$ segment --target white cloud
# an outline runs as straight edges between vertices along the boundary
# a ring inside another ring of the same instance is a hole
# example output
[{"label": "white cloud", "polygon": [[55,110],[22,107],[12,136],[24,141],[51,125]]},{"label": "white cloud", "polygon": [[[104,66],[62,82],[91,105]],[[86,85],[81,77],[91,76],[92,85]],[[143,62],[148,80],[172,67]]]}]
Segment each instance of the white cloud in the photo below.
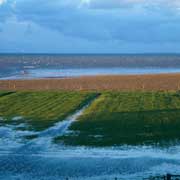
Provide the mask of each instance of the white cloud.
[{"label": "white cloud", "polygon": [[[179,49],[180,39],[180,14],[177,13],[180,8],[180,0],[64,0],[0,0],[0,23],[2,31],[0,34],[0,41],[6,43],[6,48],[11,47],[11,39],[15,43],[13,47],[24,47],[29,48],[33,51],[39,47],[41,52],[43,44],[50,44],[50,43],[37,44],[48,38],[48,42],[52,42],[46,49],[51,49],[55,43],[57,46],[57,52],[58,48],[67,50],[72,49],[77,46],[78,50],[85,49],[84,51],[91,50],[96,50],[94,44],[98,44],[103,49],[106,44],[117,43],[118,45],[106,47],[108,49],[115,50],[122,48],[123,44],[135,44],[132,49],[134,49],[141,44],[143,50],[144,44],[154,50],[160,45],[159,48],[163,47],[163,44],[178,44],[177,49]],[[15,17],[15,24],[9,21],[11,17]],[[26,30],[26,24],[31,24],[27,27],[35,27]],[[44,34],[42,38],[38,39],[40,34]],[[9,31],[7,31],[7,26],[9,27]],[[59,36],[63,37],[58,39]],[[90,46],[89,43],[93,43]],[[167,48],[173,48],[172,46]],[[4,47],[0,47],[1,50]],[[71,43],[73,38],[73,43]]]},{"label": "white cloud", "polygon": [[6,0],[0,0],[0,6],[6,2]]},{"label": "white cloud", "polygon": [[[16,17],[18,22],[32,22],[42,27],[56,31],[68,37],[79,38],[94,41],[119,41],[151,43],[154,42],[173,42],[177,41],[180,42],[180,38],[179,34],[180,30],[180,24],[179,26],[180,17],[174,10],[170,12],[168,11],[169,7],[178,8],[180,0],[145,0],[80,0],[68,0],[64,1],[60,0],[25,0],[9,0],[2,9],[4,8],[4,12],[0,11],[0,17],[6,19],[12,16]],[[12,8],[12,2],[16,2],[15,8]]]},{"label": "white cloud", "polygon": [[134,7],[138,6],[143,7],[155,7],[162,8],[166,7],[168,8],[179,9],[180,7],[180,0],[81,0],[81,5],[84,6],[91,8],[102,9],[110,9],[117,8]]}]

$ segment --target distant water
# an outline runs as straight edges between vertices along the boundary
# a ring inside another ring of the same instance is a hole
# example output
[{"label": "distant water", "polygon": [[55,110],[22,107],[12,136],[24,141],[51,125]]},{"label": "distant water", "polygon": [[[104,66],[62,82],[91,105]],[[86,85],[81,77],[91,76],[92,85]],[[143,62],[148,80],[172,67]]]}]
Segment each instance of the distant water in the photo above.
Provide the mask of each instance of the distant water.
[{"label": "distant water", "polygon": [[152,74],[171,73],[180,73],[180,67],[179,69],[173,68],[124,68],[118,67],[116,68],[113,67],[109,68],[91,68],[71,69],[34,69],[26,71],[25,74],[21,73],[19,73],[9,76],[1,77],[0,79],[27,79],[46,78],[56,78],[73,77],[86,76],[105,75],[121,75],[140,74]]},{"label": "distant water", "polygon": [[10,55],[6,54],[4,55],[0,55],[0,79],[20,79],[43,78],[50,78],[73,77],[81,76],[98,75],[107,75],[130,74],[146,74],[169,73],[180,73],[180,55],[174,54],[158,54],[140,55],[136,54],[132,55],[47,55],[43,54],[39,55],[26,55],[20,54]]}]

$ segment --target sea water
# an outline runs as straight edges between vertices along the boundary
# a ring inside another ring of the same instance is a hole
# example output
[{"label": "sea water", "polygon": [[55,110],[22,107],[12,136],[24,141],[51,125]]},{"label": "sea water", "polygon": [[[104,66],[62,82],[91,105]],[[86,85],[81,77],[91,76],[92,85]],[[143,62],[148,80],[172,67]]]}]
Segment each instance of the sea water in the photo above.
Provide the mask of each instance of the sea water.
[{"label": "sea water", "polygon": [[1,53],[0,58],[0,79],[21,79],[44,78],[54,78],[75,77],[79,76],[102,75],[106,75],[139,74],[146,74],[169,73],[180,73],[180,55],[176,54],[149,54],[141,55],[143,54],[125,55],[70,55],[36,54],[6,54],[2,55]]}]

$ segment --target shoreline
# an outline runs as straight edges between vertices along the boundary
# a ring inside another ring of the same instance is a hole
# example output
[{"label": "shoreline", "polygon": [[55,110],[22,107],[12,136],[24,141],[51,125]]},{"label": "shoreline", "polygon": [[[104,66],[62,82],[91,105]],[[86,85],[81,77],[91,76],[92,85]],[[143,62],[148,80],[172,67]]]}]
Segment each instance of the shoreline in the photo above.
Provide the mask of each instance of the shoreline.
[{"label": "shoreline", "polygon": [[109,75],[87,76],[72,77],[54,78],[48,78],[30,79],[4,80],[0,80],[0,90],[8,90],[12,91],[23,90],[65,90],[82,90],[86,91],[96,90],[94,91],[103,90],[110,90],[127,91],[144,90],[149,91],[153,91],[180,90],[180,73],[168,73],[164,74],[154,74],[122,75]]}]

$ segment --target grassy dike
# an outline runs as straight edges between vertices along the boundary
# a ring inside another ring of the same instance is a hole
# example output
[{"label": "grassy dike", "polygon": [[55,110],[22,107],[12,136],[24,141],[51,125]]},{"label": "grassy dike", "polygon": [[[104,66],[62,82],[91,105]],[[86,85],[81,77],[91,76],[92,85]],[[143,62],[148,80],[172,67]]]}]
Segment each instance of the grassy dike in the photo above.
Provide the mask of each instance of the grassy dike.
[{"label": "grassy dike", "polygon": [[142,144],[167,143],[175,140],[180,139],[180,92],[102,92],[101,96],[94,101],[93,103],[76,122],[74,122],[70,128],[71,131],[62,137],[57,137],[55,140],[56,143],[64,141],[65,144],[70,145],[104,146],[120,145],[127,144],[133,145]]},{"label": "grassy dike", "polygon": [[52,92],[44,91],[40,91],[38,92],[0,92],[0,116],[2,120],[0,121],[0,125],[7,124],[16,123],[20,123],[24,122],[28,124],[32,129],[37,130],[43,130],[51,126],[55,123],[63,120],[68,116],[72,114],[77,110],[82,108],[86,104],[97,96],[97,94],[92,92],[63,92],[65,91],[58,92],[50,91]]},{"label": "grassy dike", "polygon": [[140,144],[148,144],[173,141],[179,139],[180,139],[180,92],[176,91],[148,92],[141,92],[143,91],[133,92],[107,91],[101,91],[100,96],[97,92],[59,91],[12,92],[0,91],[0,126],[7,124],[27,123],[29,126],[25,128],[30,128],[37,131],[43,130],[53,125],[57,122],[62,121],[92,100],[95,99],[92,103],[78,119],[72,124],[68,133],[63,136],[54,138],[56,143],[63,142],[68,145],[106,146],[129,144],[133,145]]}]

